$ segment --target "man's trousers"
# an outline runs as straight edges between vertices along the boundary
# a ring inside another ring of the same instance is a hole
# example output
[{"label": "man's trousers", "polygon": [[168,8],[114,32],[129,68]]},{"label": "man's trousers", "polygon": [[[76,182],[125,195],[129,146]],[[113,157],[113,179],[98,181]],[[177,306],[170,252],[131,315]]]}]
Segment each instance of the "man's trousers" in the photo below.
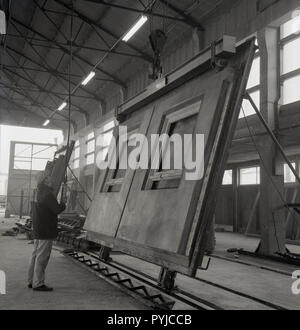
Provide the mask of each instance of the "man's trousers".
[{"label": "man's trousers", "polygon": [[28,275],[28,284],[32,284],[33,288],[41,286],[45,284],[45,271],[49,261],[51,253],[53,242],[52,240],[34,240],[34,251],[33,251],[30,265]]}]

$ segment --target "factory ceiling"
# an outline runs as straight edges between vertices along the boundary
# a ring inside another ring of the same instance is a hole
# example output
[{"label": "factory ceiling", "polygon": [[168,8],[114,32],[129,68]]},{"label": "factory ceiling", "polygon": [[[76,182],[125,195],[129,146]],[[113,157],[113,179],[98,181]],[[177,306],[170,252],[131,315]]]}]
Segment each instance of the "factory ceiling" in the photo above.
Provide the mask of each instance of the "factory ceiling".
[{"label": "factory ceiling", "polygon": [[[105,90],[116,87],[126,90],[128,80],[137,67],[153,62],[153,53],[149,40],[151,25],[164,26],[167,32],[168,40],[172,40],[184,29],[205,29],[201,22],[215,10],[222,3],[236,1],[208,0],[81,0],[74,1],[66,0],[19,0],[15,1],[1,0],[9,7],[7,34],[0,37],[1,44],[0,81],[0,123],[41,127],[47,119],[51,119],[48,127],[66,129],[68,125],[68,105],[61,111],[57,110],[63,102],[68,101],[69,91],[72,91],[71,122],[76,126],[79,121],[89,124],[91,112],[105,109]],[[129,42],[122,41],[122,37],[144,13],[150,20]],[[91,71],[95,71],[96,75],[92,82],[85,86],[80,85],[82,81]],[[71,71],[69,72],[70,56],[71,51],[73,53]]]}]

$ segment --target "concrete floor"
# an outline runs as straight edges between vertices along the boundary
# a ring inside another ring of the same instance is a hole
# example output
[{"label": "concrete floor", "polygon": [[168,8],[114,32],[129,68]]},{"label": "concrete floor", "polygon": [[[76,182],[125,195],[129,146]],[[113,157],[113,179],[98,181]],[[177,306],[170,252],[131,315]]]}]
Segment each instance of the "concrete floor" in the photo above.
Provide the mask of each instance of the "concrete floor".
[{"label": "concrete floor", "polygon": [[124,310],[136,310],[147,309],[142,305],[132,298],[126,295],[106,282],[67,259],[55,248],[52,255],[48,268],[46,282],[55,288],[54,292],[48,293],[40,292],[36,292],[27,288],[26,283],[28,264],[33,246],[29,244],[23,235],[19,235],[15,237],[6,237],[1,235],[6,230],[11,227],[12,219],[9,224],[0,217],[0,268],[6,273],[7,285],[7,291],[6,295],[1,295],[0,304],[0,310],[16,310],[20,309],[31,310],[45,310],[49,309],[62,310],[107,310],[111,309]]},{"label": "concrete floor", "polygon": [[[55,290],[53,293],[38,293],[26,288],[26,273],[32,248],[21,234],[16,237],[5,237],[1,235],[4,230],[12,226],[13,221],[3,223],[0,215],[0,269],[5,271],[7,276],[7,294],[0,299],[0,309],[122,309],[145,309],[145,307],[120,291],[64,257],[56,248],[53,252],[47,275],[47,283],[54,286]],[[225,252],[229,248],[236,247],[254,251],[258,243],[258,239],[245,237],[241,235],[229,233],[217,233],[217,248],[208,271],[199,271],[196,277],[278,305],[290,309],[300,310],[300,296],[293,295],[291,291],[292,280],[291,273],[298,268],[276,262],[241,256]],[[271,308],[255,301],[202,282],[178,274],[176,281],[178,287],[215,304],[224,309],[271,309]],[[158,266],[122,254],[114,253],[112,259],[149,275],[157,278],[160,270]],[[263,266],[284,272],[283,274],[259,268]],[[300,247],[291,246],[293,252],[300,252]],[[181,307],[175,305],[175,309]]]},{"label": "concrete floor", "polygon": [[[288,309],[296,310],[300,310],[300,296],[292,295],[291,286],[293,282],[292,274],[298,267],[267,260],[227,253],[227,248],[243,248],[249,251],[254,251],[258,245],[259,239],[244,236],[239,234],[227,233],[216,233],[217,244],[215,253],[213,254],[210,266],[208,271],[198,271],[197,278],[234,290]],[[224,309],[245,310],[267,310],[273,309],[255,301],[202,282],[177,274],[176,283],[179,288],[217,305]],[[147,274],[157,279],[160,269],[159,267],[132,257],[120,254],[112,256],[114,260]],[[300,246],[287,246],[295,253],[300,253]],[[273,271],[279,271],[286,274],[277,273]],[[269,270],[260,268],[266,266]]]}]

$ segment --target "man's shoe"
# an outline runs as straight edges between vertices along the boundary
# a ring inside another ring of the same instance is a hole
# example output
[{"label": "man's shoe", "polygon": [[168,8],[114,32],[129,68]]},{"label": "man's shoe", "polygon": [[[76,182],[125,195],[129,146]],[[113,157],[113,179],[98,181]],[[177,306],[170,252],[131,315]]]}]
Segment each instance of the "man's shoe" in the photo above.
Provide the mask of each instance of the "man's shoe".
[{"label": "man's shoe", "polygon": [[44,285],[37,287],[33,288],[33,290],[38,291],[48,292],[53,291],[53,288],[49,287],[45,285]]},{"label": "man's shoe", "polygon": [[32,289],[32,284],[28,284],[28,288]]}]

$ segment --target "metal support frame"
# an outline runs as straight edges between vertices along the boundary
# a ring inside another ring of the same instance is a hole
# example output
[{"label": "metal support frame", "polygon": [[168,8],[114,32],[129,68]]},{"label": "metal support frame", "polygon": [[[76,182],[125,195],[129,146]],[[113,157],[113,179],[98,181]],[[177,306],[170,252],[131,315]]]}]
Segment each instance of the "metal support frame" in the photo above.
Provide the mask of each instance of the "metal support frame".
[{"label": "metal support frame", "polygon": [[175,303],[175,302],[161,292],[152,285],[146,283],[138,279],[136,275],[134,278],[130,273],[117,266],[102,261],[90,255],[72,250],[67,250],[63,252],[66,257],[70,257],[74,261],[82,265],[83,265],[99,277],[129,295],[150,307],[155,309],[168,310],[172,309]]},{"label": "metal support frame", "polygon": [[177,272],[169,270],[169,269],[162,267],[159,275],[158,284],[159,286],[168,291],[172,291],[174,289],[175,285],[175,280],[177,273]]},{"label": "metal support frame", "polygon": [[[173,17],[175,16],[166,15],[155,12],[150,12],[151,16],[155,17],[159,17],[165,19],[171,20],[183,23],[193,27],[197,27],[201,26],[200,23],[196,22],[194,19],[187,15],[186,15],[181,11],[177,8],[176,7],[176,12],[181,14],[179,15],[183,17],[184,18]],[[84,1],[91,2],[101,5],[120,9],[122,10],[134,12],[143,14],[147,14],[149,11],[146,10],[146,8],[143,10],[135,8],[108,2],[103,0],[86,0]]]},{"label": "metal support frame", "polygon": [[[3,67],[5,67],[16,70],[22,70],[35,72],[46,73],[51,73],[52,71],[56,73],[57,75],[58,76],[68,76],[68,74],[67,73],[56,70],[44,70],[36,68],[24,66],[21,68],[18,66],[3,64]],[[82,79],[82,76],[81,76],[77,74],[71,74],[71,77],[76,78]],[[100,81],[113,81],[111,80],[103,79],[101,78],[96,77],[93,79]],[[62,78],[61,77],[57,77],[60,78]]]},{"label": "metal support frame", "polygon": [[163,5],[172,10],[184,18],[184,22],[189,25],[195,28],[195,27],[202,31],[204,31],[205,30],[203,26],[195,19],[190,15],[187,14],[183,11],[171,3],[170,1],[166,0],[159,0]]},{"label": "metal support frame", "polygon": [[110,252],[113,250],[110,248],[105,246],[101,246],[100,248],[99,255],[99,259],[104,261],[106,262],[111,260],[110,256]]},{"label": "metal support frame", "polygon": [[[108,29],[101,24],[93,20],[92,20],[77,10],[73,9],[73,12],[83,21],[92,26],[101,30],[116,40],[120,40],[120,36],[118,36]],[[129,42],[125,43],[126,42],[122,42],[122,44],[126,45],[133,50],[139,53],[144,60],[150,63],[152,63],[153,59],[151,56],[134,46]],[[55,2],[59,4],[66,9],[71,10],[72,10],[72,8],[71,7],[60,0],[54,0]],[[106,51],[109,52],[109,49]]]},{"label": "metal support frame", "polygon": [[48,14],[45,10],[44,5],[43,7],[35,0],[33,0],[33,1],[36,6],[41,12],[55,28],[57,32],[57,34],[61,35],[66,41],[68,41],[68,37],[61,31],[57,25]]},{"label": "metal support frame", "polygon": [[[28,26],[27,25],[16,18],[15,17],[11,17],[11,21],[18,24],[19,25],[29,31],[50,42],[59,47],[60,50],[64,53],[68,55],[69,55],[69,51],[66,47],[62,46],[40,32]],[[125,86],[125,82],[122,81],[118,78],[112,74],[98,67],[96,69],[103,74],[111,78],[113,81],[115,83],[122,86]],[[87,65],[93,68],[94,66],[93,64],[83,57],[75,53],[73,56]]]},{"label": "metal support frame", "polygon": [[[21,88],[18,89],[18,82],[10,75],[6,72],[3,71],[3,72],[8,79],[8,80],[15,86],[10,88],[10,89],[22,96],[26,99],[30,101],[31,105],[39,107],[39,110],[43,112],[43,114],[47,116],[48,115],[44,109],[49,109],[47,110],[52,111],[52,109],[43,105],[42,105],[34,100],[28,93]],[[2,79],[2,83],[5,84],[3,81]],[[9,87],[11,86],[5,85]],[[8,94],[8,98],[10,98],[9,96]],[[64,116],[62,115],[61,115],[62,117]]]},{"label": "metal support frame", "polygon": [[[40,63],[20,52],[9,46],[7,46],[6,49],[11,51],[24,58],[25,60],[30,62],[45,70],[48,73],[59,81],[62,85],[66,90],[66,88],[59,79],[61,79],[67,82],[68,82],[67,75],[69,74],[65,73],[62,73],[52,68],[47,65],[45,65],[42,63]],[[104,100],[100,98],[94,93],[82,86],[82,90],[89,95],[100,102],[104,102]],[[72,80],[71,83],[74,87],[76,85]],[[105,78],[104,81],[108,81]],[[113,80],[108,80],[111,81]]]},{"label": "metal support frame", "polygon": [[[45,89],[41,86],[35,82],[28,79],[23,76],[22,75],[7,68],[2,69],[5,71],[11,72],[10,73],[17,76],[30,84],[31,84],[37,87],[39,93],[45,93],[48,95],[54,96],[63,102],[64,98],[57,94],[54,94],[52,91]],[[88,125],[89,121],[89,114],[84,110],[80,107],[74,104],[71,105],[77,109],[73,109],[73,111],[77,111],[83,114]],[[57,108],[58,104],[56,102],[55,104],[55,108]]]},{"label": "metal support frame", "polygon": [[[49,45],[49,42],[45,40],[37,38],[30,38],[30,42],[33,46],[51,49],[55,49],[58,50],[61,49],[57,46],[53,45]],[[105,53],[109,50],[108,49],[89,46],[80,45],[75,42],[73,45],[74,48],[78,48],[84,50],[89,50],[95,52]],[[137,54],[130,53],[113,50],[109,53],[121,56],[137,58],[142,58],[142,56]],[[27,37],[13,34],[8,34],[7,36],[11,38],[15,38],[19,39],[28,40],[28,38]],[[69,43],[55,42],[58,44],[62,46],[67,47]],[[45,43],[46,41],[48,44],[42,44],[40,43]],[[112,79],[107,80],[112,82]]]},{"label": "metal support frame", "polygon": [[[96,93],[89,91],[86,87],[82,86],[81,85],[81,89],[86,93],[93,96],[94,98],[100,102],[102,107],[105,108],[106,108],[106,104],[105,100],[99,97]],[[46,68],[51,70],[54,70],[51,68],[49,68],[49,66],[46,62],[39,54],[35,49],[31,43],[31,42],[27,40],[27,38],[26,37],[25,41],[29,46],[37,55],[39,57],[40,57],[42,62],[46,64]],[[64,88],[68,91],[68,88],[62,84],[61,80],[60,82],[58,76],[54,74],[54,76]],[[21,35],[23,35],[22,34],[17,27],[13,24],[13,25],[18,33]],[[65,77],[60,77],[64,80],[69,83],[69,79],[68,79]],[[85,117],[86,122],[88,123],[88,112],[87,115]],[[74,82],[70,82],[73,86],[77,86]],[[47,82],[45,86],[47,86],[48,82],[50,81],[50,77],[49,77]],[[66,53],[64,52],[61,58],[61,60]],[[58,65],[55,69],[56,70],[58,69]],[[39,63],[35,63],[38,65],[39,65]],[[81,66],[78,63],[79,67]],[[22,56],[23,54],[19,55]],[[85,73],[84,69],[83,72]]]},{"label": "metal support frame", "polygon": [[[40,88],[33,78],[31,77],[27,71],[22,68],[22,67],[12,54],[9,52],[6,53],[10,56],[10,57],[20,69],[24,72],[28,79],[26,79],[28,83],[29,80],[29,83],[35,85],[40,90],[45,90],[45,86],[44,88]],[[51,94],[51,99],[54,104],[56,105],[56,103],[53,99]],[[10,73],[19,75],[18,74],[11,70]],[[38,102],[39,96],[34,100]],[[50,95],[48,92],[47,94],[50,96]],[[21,77],[21,76],[22,75],[18,76]]]},{"label": "metal support frame", "polygon": [[[48,115],[44,109],[46,109],[52,112],[54,110],[36,101],[27,93],[23,91],[22,92],[18,91],[20,90],[14,89],[14,92],[18,93],[18,94],[23,96],[26,99],[30,101],[32,105],[38,107],[39,110],[43,112],[46,117],[43,118],[47,118]],[[18,85],[17,81],[6,72],[4,72],[4,73],[10,81],[18,87]],[[68,118],[60,113],[58,113],[58,115],[66,120],[68,120]],[[75,130],[76,126],[77,127],[76,123],[72,120],[71,122]],[[15,103],[19,105],[18,102],[15,102]],[[10,100],[10,97],[9,98]]]},{"label": "metal support frame", "polygon": [[20,201],[19,214],[19,219],[22,219],[23,215],[23,211],[24,195],[24,191],[22,188],[21,193]]},{"label": "metal support frame", "polygon": [[245,95],[245,99],[249,101],[253,109],[256,113],[267,132],[270,136],[278,149],[281,155],[286,162],[295,177],[299,184],[300,184],[300,178],[297,172],[294,168],[291,162],[287,156],[283,148],[278,140],[270,128],[259,110],[256,105],[251,96],[247,93]]},{"label": "metal support frame", "polygon": [[[28,39],[25,39],[25,42],[29,47],[37,56],[37,57],[41,59],[42,62],[45,62],[44,58],[39,53]],[[19,34],[19,35],[23,35],[19,28],[13,23],[12,24],[12,25]],[[63,59],[65,54],[63,54],[58,62],[56,66],[56,70],[57,69]],[[51,78],[50,77],[52,76],[49,76],[47,81],[45,85],[44,83],[44,88],[46,88]],[[63,87],[67,92],[67,89],[58,79],[58,81]],[[36,99],[38,101],[40,97],[41,94],[39,94]],[[25,74],[28,76],[30,75],[24,70]],[[15,59],[15,61],[19,66],[19,61],[18,63]],[[52,96],[48,96],[52,99],[53,101]],[[26,62],[23,62],[23,66],[25,63]],[[11,56],[13,56],[9,54],[11,53],[8,54]]]},{"label": "metal support frame", "polygon": [[7,109],[9,112],[12,111],[24,112],[24,113],[28,114],[28,112],[37,117],[35,118],[38,120],[44,120],[45,118],[41,116],[29,109],[24,108],[23,106],[15,102],[15,101],[5,97],[6,96],[0,95],[0,99],[4,100],[9,104],[11,104],[15,106],[17,108],[11,109],[12,108]]}]

